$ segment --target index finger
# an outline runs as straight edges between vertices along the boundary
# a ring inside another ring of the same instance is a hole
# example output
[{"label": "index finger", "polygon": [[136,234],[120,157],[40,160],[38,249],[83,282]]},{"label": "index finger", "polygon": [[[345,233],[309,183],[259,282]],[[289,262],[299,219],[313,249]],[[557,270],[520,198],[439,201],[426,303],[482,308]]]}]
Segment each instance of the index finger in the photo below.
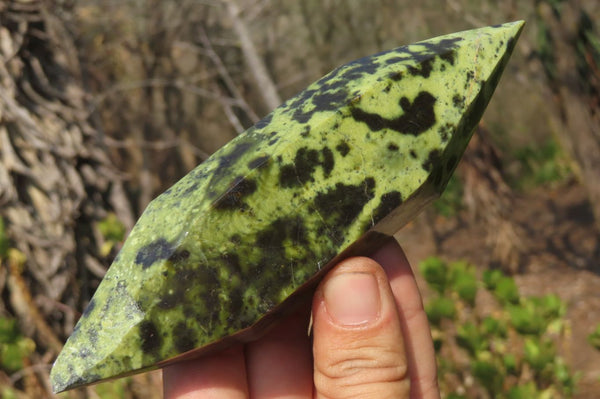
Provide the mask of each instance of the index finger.
[{"label": "index finger", "polygon": [[387,275],[395,298],[405,342],[405,347],[411,384],[411,398],[436,399],[440,398],[437,380],[437,369],[433,344],[430,328],[413,272],[407,259],[399,244],[394,240],[375,253],[372,258],[382,265]]}]

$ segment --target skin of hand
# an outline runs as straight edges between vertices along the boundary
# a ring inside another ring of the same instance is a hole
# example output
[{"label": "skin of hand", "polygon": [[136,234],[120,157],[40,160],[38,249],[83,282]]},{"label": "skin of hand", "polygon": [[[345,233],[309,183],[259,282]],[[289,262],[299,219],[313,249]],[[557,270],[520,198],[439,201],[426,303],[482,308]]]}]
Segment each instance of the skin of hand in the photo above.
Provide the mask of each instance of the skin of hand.
[{"label": "skin of hand", "polygon": [[257,341],[234,347],[214,355],[171,365],[163,369],[164,399],[240,399],[251,398],[262,399],[408,398],[439,399],[435,356],[429,326],[412,270],[400,246],[394,240],[369,257],[354,257],[342,261],[328,273],[315,292],[312,304],[312,337],[307,334],[309,311],[297,313],[282,322]]}]

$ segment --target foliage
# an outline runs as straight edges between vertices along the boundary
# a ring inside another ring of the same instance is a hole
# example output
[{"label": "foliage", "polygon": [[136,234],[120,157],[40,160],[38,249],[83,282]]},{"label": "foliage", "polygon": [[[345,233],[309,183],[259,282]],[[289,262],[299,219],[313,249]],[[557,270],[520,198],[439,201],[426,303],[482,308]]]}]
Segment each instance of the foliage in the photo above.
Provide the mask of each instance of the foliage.
[{"label": "foliage", "polygon": [[125,237],[126,229],[124,225],[117,217],[117,215],[111,212],[103,219],[98,222],[97,225],[99,231],[105,240],[101,247],[100,251],[103,256],[107,256],[115,247],[119,243],[123,241]]},{"label": "foliage", "polygon": [[600,350],[600,324],[598,324],[595,329],[592,333],[588,335],[587,339],[590,344],[591,345],[598,350]]},{"label": "foliage", "polygon": [[567,157],[559,144],[556,140],[550,138],[541,143],[528,145],[518,149],[514,152],[514,156],[521,166],[521,172],[516,182],[516,186],[521,189],[525,189],[538,186],[552,186],[563,181],[570,176],[570,170]]},{"label": "foliage", "polygon": [[29,338],[23,336],[19,330],[16,320],[11,318],[0,317],[0,369],[10,373],[20,370],[24,367],[24,361],[28,356],[32,354],[35,349],[35,342]]},{"label": "foliage", "polygon": [[[424,306],[432,324],[435,347],[438,358],[441,387],[447,398],[479,397],[484,390],[489,397],[511,399],[557,397],[573,397],[578,375],[572,372],[557,352],[557,340],[563,339],[568,326],[564,318],[567,306],[555,295],[525,297],[520,295],[514,279],[497,270],[484,271],[481,280],[477,279],[475,267],[465,262],[445,262],[435,256],[423,261],[419,266],[422,275],[434,293]],[[479,295],[493,298],[492,308],[484,312],[475,305]],[[455,386],[470,380],[476,381],[475,387]],[[589,342],[600,342],[600,325],[594,336]]]}]

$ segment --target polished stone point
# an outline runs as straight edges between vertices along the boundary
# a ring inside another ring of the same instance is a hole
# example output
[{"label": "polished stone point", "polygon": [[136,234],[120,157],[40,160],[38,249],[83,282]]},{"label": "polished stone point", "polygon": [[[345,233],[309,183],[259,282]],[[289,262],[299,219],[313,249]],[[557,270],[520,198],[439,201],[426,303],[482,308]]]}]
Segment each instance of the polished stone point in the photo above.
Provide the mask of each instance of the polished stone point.
[{"label": "polished stone point", "polygon": [[492,95],[524,23],[521,21],[446,35],[366,57],[337,68],[288,101],[217,152],[150,203],[131,232],[54,364],[50,379],[55,392],[160,367],[178,361],[212,353],[233,344],[253,340],[305,298],[331,266],[347,256],[367,255],[387,240],[444,189]]}]

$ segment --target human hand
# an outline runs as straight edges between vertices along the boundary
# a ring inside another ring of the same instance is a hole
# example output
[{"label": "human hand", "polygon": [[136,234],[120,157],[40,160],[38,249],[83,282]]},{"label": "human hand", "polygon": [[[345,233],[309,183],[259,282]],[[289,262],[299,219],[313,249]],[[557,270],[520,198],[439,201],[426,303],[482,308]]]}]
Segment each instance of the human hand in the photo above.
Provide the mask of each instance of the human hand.
[{"label": "human hand", "polygon": [[439,398],[439,394],[433,344],[426,316],[412,271],[399,245],[394,241],[378,251],[372,258],[357,257],[343,260],[327,274],[314,295],[312,306],[313,323],[312,340],[306,333],[308,314],[294,314],[257,341],[235,347],[211,356],[175,364],[165,368],[163,372],[165,399],[213,398],[218,399],[265,398],[419,398],[430,399]]}]

